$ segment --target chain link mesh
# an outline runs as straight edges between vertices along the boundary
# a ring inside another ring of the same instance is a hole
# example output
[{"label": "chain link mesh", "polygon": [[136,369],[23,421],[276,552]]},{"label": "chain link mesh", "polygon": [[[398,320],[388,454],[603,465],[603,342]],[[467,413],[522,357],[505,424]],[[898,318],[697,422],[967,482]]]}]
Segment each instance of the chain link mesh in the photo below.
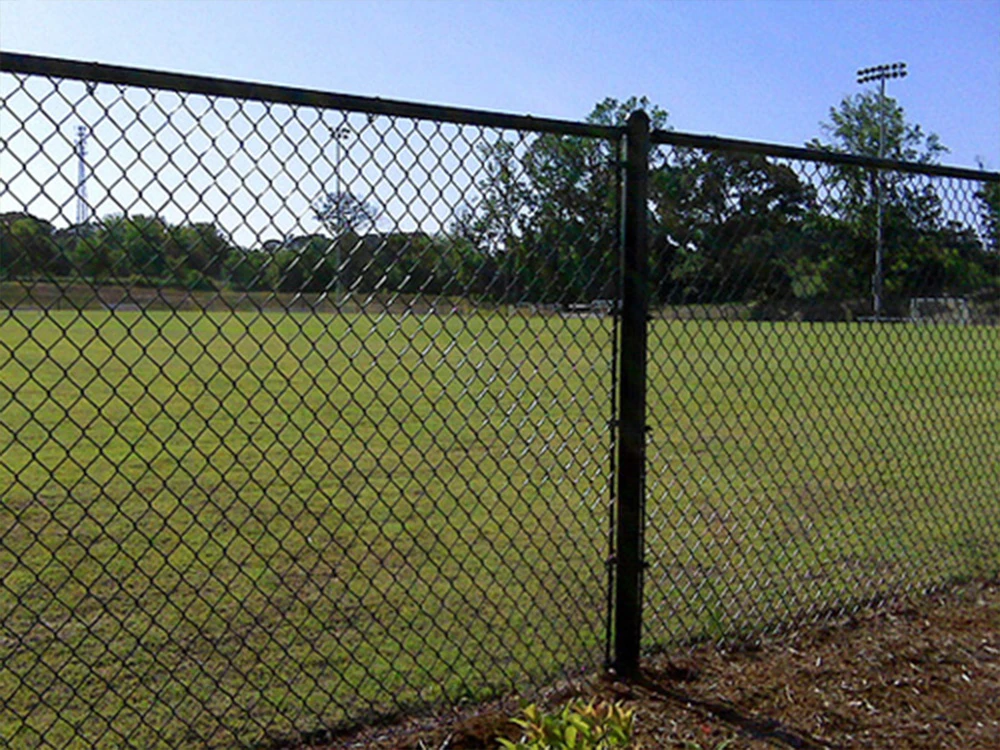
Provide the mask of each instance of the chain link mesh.
[{"label": "chain link mesh", "polygon": [[[692,640],[732,638],[818,620],[894,593],[926,590],[948,581],[997,571],[1000,560],[1000,429],[1000,359],[997,220],[998,184],[660,144],[651,159],[653,301],[648,364],[649,439],[646,508],[645,647]],[[873,292],[878,259],[878,195],[882,194],[882,305],[876,316]]]},{"label": "chain link mesh", "polygon": [[[14,747],[161,747],[250,745],[312,736],[353,723],[540,686],[560,674],[596,668],[609,658],[616,392],[623,127],[601,137],[570,127],[479,124],[379,102],[378,112],[219,92],[2,72],[0,95],[0,739]],[[733,638],[819,619],[895,592],[921,590],[998,569],[1000,251],[998,183],[848,163],[685,146],[658,131],[649,166],[650,318],[648,329],[643,645],[648,650],[692,640]]]},{"label": "chain link mesh", "polygon": [[[617,243],[614,144],[606,141],[43,76],[2,74],[0,136],[2,291],[0,342],[0,738],[16,747],[160,747],[245,745],[542,684],[563,673],[599,667],[605,657],[614,320]],[[555,215],[548,197],[557,192],[580,203]],[[567,169],[578,164],[590,170],[586,187]]]}]

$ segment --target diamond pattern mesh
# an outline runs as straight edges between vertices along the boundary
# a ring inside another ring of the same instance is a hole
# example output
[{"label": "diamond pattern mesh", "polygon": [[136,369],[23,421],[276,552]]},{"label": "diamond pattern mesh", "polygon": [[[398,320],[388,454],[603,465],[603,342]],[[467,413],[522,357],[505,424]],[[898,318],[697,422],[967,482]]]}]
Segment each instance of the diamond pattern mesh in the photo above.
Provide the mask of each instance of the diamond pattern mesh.
[{"label": "diamond pattern mesh", "polygon": [[[927,589],[952,579],[994,573],[1000,560],[999,400],[996,386],[1000,355],[996,288],[984,280],[998,272],[996,185],[916,174],[875,173],[850,166],[664,146],[657,146],[651,158],[652,254],[655,281],[648,347],[648,446],[644,633],[646,648],[683,640],[730,638],[818,619],[892,593]],[[883,303],[876,323],[872,288],[876,265],[878,189],[883,197]]]},{"label": "diamond pattern mesh", "polygon": [[[2,327],[0,331],[0,737],[18,747],[167,747],[246,744],[540,684],[568,671],[597,668],[604,658],[615,322],[608,307],[590,303],[614,296],[617,248],[613,144],[594,140],[47,77],[2,75]],[[588,198],[566,215],[549,215],[544,189]],[[573,184],[572,159],[594,166],[587,186]]]},{"label": "diamond pattern mesh", "polygon": [[[224,86],[167,86],[109,73],[96,84],[49,75],[4,72],[0,82],[0,741],[15,748],[279,746],[354,723],[540,687],[558,675],[596,669],[609,659],[614,525],[622,167],[624,128],[563,127],[487,113],[465,116],[410,104],[320,105],[294,92],[238,96]],[[818,157],[740,153],[706,139],[656,131],[648,172],[649,291],[643,645],[647,651],[691,640],[735,638],[825,617],[895,592],[921,590],[1000,569],[999,194],[998,182]]]}]

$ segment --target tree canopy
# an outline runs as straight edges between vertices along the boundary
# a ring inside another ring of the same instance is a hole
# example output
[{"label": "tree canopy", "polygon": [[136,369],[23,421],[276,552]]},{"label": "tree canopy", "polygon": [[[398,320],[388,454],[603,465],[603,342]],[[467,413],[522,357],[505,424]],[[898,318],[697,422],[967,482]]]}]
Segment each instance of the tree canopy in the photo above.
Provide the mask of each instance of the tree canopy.
[{"label": "tree canopy", "polygon": [[[326,192],[308,208],[318,231],[272,239],[239,248],[222,228],[208,221],[171,224],[157,215],[110,215],[81,226],[59,227],[27,213],[0,214],[0,278],[89,277],[96,282],[314,292],[342,291],[472,295],[500,302],[570,304],[615,298],[618,284],[622,142],[614,138],[524,133],[498,133],[479,143],[465,168],[476,178],[460,204],[451,207],[451,223],[435,231],[402,231],[381,221],[385,209],[348,191]],[[970,187],[908,172],[767,157],[758,154],[659,146],[651,154],[649,182],[650,280],[654,304],[745,304],[767,312],[834,301],[862,303],[870,296],[878,194],[883,207],[886,293],[901,304],[909,295],[996,294],[1000,287],[1000,186],[992,182]],[[879,121],[885,117],[884,156],[913,162],[934,164],[947,149],[934,134],[909,121],[897,101],[868,92],[844,98],[820,126],[821,135],[806,145],[821,151],[878,155]],[[646,110],[655,130],[669,129],[669,114],[643,97],[599,101],[586,119],[590,123],[621,128],[635,110]]]},{"label": "tree canopy", "polygon": [[[839,106],[830,108],[827,120],[820,123],[820,129],[829,138],[825,141],[819,138],[812,139],[808,145],[821,150],[873,157],[882,157],[888,159],[928,164],[938,162],[942,154],[948,153],[949,149],[941,143],[938,134],[925,133],[920,125],[907,121],[904,110],[894,98],[887,96],[883,98],[871,90],[843,98]],[[881,125],[884,121],[884,136]],[[880,138],[883,145],[880,153]]]}]

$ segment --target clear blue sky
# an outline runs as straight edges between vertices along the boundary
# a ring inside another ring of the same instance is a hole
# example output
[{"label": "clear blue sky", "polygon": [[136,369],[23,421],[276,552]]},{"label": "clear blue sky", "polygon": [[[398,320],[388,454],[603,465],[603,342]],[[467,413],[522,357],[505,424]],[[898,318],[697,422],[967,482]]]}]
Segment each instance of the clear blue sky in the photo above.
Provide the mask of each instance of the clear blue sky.
[{"label": "clear blue sky", "polygon": [[681,2],[630,2],[626,0],[496,0],[272,1],[182,0],[66,1],[0,0],[0,46],[5,50],[254,80],[344,92],[574,119],[583,118],[599,99],[644,94],[669,112],[674,129],[802,145],[819,133],[818,123],[843,96],[856,91],[855,70],[861,67],[900,60],[908,62],[910,77],[888,84],[911,118],[952,148],[943,162],[973,167],[979,157],[993,170],[1000,169],[1000,0],[770,0],[689,0]]}]

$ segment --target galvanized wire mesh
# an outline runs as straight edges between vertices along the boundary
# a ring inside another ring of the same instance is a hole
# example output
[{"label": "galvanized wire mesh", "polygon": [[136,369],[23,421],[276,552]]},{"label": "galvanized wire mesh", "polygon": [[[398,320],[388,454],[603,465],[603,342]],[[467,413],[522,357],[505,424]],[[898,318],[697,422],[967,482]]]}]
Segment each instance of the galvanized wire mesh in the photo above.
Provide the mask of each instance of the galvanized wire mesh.
[{"label": "galvanized wire mesh", "polygon": [[[2,299],[0,313],[0,737],[14,747],[167,747],[247,744],[536,685],[604,661],[612,430],[617,242],[616,146],[603,140],[102,82],[3,73],[0,137]],[[586,166],[589,184],[580,186],[566,164]]]},{"label": "galvanized wire mesh", "polygon": [[[996,386],[1000,362],[997,219],[997,184],[742,153],[658,145],[651,161],[653,299],[648,362],[649,437],[646,507],[645,647],[687,640],[729,638],[819,619],[891,593],[929,589],[951,579],[996,572],[1000,556],[1000,393]],[[879,193],[883,202],[882,305],[876,318],[874,297]]]}]

